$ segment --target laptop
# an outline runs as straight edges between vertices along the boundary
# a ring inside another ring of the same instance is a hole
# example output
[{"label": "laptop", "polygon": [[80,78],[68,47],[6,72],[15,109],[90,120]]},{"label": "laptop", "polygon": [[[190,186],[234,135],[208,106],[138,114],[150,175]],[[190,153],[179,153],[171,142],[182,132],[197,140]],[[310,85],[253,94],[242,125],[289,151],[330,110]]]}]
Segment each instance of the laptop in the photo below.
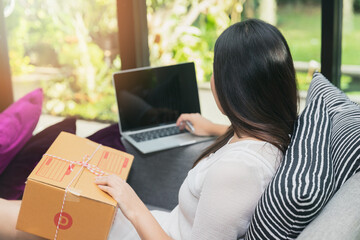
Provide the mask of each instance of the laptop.
[{"label": "laptop", "polygon": [[200,107],[194,63],[191,62],[167,66],[155,67],[145,67],[121,71],[113,74],[113,82],[115,90],[119,116],[119,128],[123,137],[141,152],[145,154],[181,146],[183,146],[213,139],[213,137],[202,137],[196,136],[185,130],[180,130],[175,124],[178,117],[183,113],[200,113]]}]

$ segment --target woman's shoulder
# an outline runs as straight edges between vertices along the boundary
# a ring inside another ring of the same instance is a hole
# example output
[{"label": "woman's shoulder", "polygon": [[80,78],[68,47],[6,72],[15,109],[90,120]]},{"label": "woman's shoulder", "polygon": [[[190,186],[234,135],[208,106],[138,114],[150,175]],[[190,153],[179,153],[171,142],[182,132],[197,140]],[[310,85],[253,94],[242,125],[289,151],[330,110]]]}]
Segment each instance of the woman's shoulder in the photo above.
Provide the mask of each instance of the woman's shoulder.
[{"label": "woman's shoulder", "polygon": [[233,167],[251,166],[251,167],[255,166],[269,168],[270,171],[276,170],[283,156],[280,150],[273,145],[269,143],[264,141],[250,140],[242,140],[237,142],[236,142],[225,145],[218,153],[215,153],[217,158],[216,165],[221,164],[227,163],[231,163],[235,166]]},{"label": "woman's shoulder", "polygon": [[197,196],[201,191],[205,179],[217,179],[223,181],[234,181],[248,178],[249,175],[254,177],[260,182],[264,178],[268,176],[272,176],[277,169],[276,156],[281,153],[272,145],[265,142],[254,141],[240,142],[230,143],[232,144],[227,144],[214,153],[199,162],[194,168],[189,171],[187,182],[194,195]]},{"label": "woman's shoulder", "polygon": [[248,182],[255,186],[258,185],[262,189],[264,188],[275,173],[278,167],[282,157],[282,153],[274,146],[266,142],[256,141],[239,142],[231,143],[230,145],[216,156],[215,160],[208,169],[206,175],[203,180],[208,179],[209,182],[213,179],[221,180],[224,183]]}]

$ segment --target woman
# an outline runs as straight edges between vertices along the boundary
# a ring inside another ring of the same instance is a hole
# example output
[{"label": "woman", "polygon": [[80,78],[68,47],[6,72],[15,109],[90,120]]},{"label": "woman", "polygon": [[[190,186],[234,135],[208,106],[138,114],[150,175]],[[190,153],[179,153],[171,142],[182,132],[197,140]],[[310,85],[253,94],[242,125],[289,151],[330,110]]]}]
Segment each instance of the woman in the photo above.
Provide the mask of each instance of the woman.
[{"label": "woman", "polygon": [[[285,39],[275,27],[259,20],[248,20],[233,25],[224,31],[215,43],[214,71],[211,81],[211,88],[218,107],[229,119],[231,123],[230,127],[214,124],[197,114],[182,114],[176,123],[183,128],[183,121],[189,121],[194,125],[196,135],[216,135],[220,136],[196,161],[180,189],[179,196],[179,205],[170,213],[155,211],[150,212],[128,184],[116,176],[98,177],[95,183],[117,201],[120,209],[113,224],[109,239],[190,239],[236,239],[244,236],[257,203],[262,193],[273,176],[290,141],[290,137],[297,114],[297,96],[295,72],[291,55]],[[19,208],[19,202],[1,201],[0,217],[0,239],[15,235],[19,239],[38,239],[37,237],[17,231],[14,228]],[[11,226],[3,227],[5,219]]]}]

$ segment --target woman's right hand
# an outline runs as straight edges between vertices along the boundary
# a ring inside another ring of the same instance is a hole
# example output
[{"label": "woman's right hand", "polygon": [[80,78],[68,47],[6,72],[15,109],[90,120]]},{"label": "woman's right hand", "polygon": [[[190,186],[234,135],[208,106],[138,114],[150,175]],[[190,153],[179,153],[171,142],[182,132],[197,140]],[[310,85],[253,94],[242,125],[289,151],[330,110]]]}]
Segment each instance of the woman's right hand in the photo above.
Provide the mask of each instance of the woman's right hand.
[{"label": "woman's right hand", "polygon": [[[226,132],[227,126],[218,124],[216,124],[207,119],[203,117],[198,113],[193,113],[189,114],[181,114],[179,118],[177,120],[176,124],[180,129],[184,129],[185,128],[190,132],[196,135],[201,136],[217,136],[222,134]],[[194,131],[190,131],[192,130],[186,125],[186,121],[188,121],[193,125],[194,129]]]}]

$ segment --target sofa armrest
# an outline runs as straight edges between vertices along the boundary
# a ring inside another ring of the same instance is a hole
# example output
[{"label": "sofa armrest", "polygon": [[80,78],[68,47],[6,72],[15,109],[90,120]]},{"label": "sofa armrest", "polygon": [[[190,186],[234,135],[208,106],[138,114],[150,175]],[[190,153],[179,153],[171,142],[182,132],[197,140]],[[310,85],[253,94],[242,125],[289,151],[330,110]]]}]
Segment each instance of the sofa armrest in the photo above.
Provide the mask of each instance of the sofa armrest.
[{"label": "sofa armrest", "polygon": [[354,239],[360,239],[360,173],[358,173],[353,176],[344,184],[327,204],[317,217],[304,229],[297,239],[302,240],[324,239],[331,240],[345,239],[349,240]]}]

